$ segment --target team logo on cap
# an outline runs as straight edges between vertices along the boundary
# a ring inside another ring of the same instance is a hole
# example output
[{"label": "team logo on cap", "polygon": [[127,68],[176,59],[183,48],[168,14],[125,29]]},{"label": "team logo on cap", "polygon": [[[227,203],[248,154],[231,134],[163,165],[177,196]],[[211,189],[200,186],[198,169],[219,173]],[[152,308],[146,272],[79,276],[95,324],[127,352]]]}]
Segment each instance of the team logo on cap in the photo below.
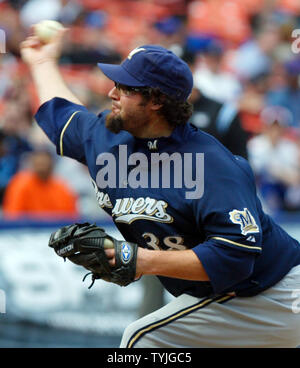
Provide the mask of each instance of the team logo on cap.
[{"label": "team logo on cap", "polygon": [[143,51],[147,51],[146,50],[145,48],[136,48],[130,52],[127,58],[130,60],[132,57],[134,55],[139,52]]},{"label": "team logo on cap", "polygon": [[126,264],[130,261],[132,253],[131,251],[131,247],[126,243],[122,243],[121,252],[121,258],[123,263]]},{"label": "team logo on cap", "polygon": [[257,233],[259,232],[259,228],[256,223],[254,218],[251,214],[249,210],[245,207],[243,211],[242,211],[234,209],[233,211],[229,212],[230,218],[231,221],[235,224],[239,224],[241,229],[241,234],[246,235],[249,233]]}]

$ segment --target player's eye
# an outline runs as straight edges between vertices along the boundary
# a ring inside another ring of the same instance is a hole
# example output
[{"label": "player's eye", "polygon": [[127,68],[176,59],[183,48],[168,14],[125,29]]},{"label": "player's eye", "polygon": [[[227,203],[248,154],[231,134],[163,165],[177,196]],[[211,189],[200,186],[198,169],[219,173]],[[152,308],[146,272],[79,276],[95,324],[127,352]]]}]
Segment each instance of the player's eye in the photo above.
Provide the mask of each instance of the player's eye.
[{"label": "player's eye", "polygon": [[133,87],[121,84],[117,82],[115,82],[115,87],[118,91],[124,95],[129,96],[130,96],[136,93],[141,93],[145,95],[146,95],[150,94],[151,90],[151,88],[147,87]]},{"label": "player's eye", "polygon": [[115,85],[116,89],[124,95],[127,95],[128,96],[132,94],[132,92],[136,92],[131,88],[133,87],[126,86],[119,83],[115,82]]},{"label": "player's eye", "polygon": [[123,94],[128,96],[133,94],[141,92],[141,88],[128,86],[120,84],[121,83],[115,82],[115,86],[117,90],[123,93]]}]

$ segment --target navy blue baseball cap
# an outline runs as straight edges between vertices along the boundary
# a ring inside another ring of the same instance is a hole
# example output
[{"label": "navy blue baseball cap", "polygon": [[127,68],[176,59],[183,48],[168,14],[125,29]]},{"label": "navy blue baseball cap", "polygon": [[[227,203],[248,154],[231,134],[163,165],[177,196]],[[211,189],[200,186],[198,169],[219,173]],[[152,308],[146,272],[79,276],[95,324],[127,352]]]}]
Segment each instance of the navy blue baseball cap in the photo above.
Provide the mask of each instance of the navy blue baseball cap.
[{"label": "navy blue baseball cap", "polygon": [[189,96],[193,87],[193,78],[191,70],[186,63],[172,52],[160,46],[154,45],[143,45],[131,51],[128,56],[120,65],[99,63],[98,66],[107,77],[115,82],[132,87],[146,87],[159,88],[163,93],[180,101],[185,101]]}]

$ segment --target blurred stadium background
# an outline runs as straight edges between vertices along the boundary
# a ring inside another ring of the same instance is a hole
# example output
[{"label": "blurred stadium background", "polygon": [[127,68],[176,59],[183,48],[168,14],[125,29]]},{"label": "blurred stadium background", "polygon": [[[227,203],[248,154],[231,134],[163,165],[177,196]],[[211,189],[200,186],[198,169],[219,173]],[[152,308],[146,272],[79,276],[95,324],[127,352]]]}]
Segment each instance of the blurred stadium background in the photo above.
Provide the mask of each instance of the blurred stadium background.
[{"label": "blurred stadium background", "polygon": [[88,291],[89,280],[80,283],[85,273],[72,264],[60,262],[47,246],[50,232],[65,224],[76,221],[92,221],[106,228],[108,232],[120,238],[110,219],[97,204],[94,190],[85,167],[69,159],[56,156],[54,148],[36,124],[33,117],[38,107],[37,95],[26,67],[20,59],[19,45],[31,31],[29,26],[43,19],[56,19],[70,29],[60,62],[63,75],[72,89],[87,107],[96,113],[111,106],[107,94],[112,85],[96,67],[97,61],[119,63],[135,47],[148,43],[164,45],[189,63],[194,74],[195,88],[191,97],[194,104],[193,124],[214,135],[234,153],[247,157],[256,175],[258,191],[266,211],[296,238],[300,239],[300,39],[300,0],[42,0],[0,0],[0,29],[5,38],[0,47],[0,287],[0,347],[117,347],[123,330],[131,321],[168,301],[172,297],[161,290],[154,279],[148,278],[124,288],[99,281]]}]

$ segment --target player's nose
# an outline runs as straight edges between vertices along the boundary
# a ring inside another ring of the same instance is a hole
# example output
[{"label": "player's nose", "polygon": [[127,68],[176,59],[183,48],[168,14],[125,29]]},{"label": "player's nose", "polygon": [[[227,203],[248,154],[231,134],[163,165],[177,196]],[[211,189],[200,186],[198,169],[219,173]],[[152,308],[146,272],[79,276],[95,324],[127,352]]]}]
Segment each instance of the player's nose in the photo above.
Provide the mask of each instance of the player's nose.
[{"label": "player's nose", "polygon": [[115,100],[119,99],[120,95],[119,97],[119,92],[115,86],[109,91],[108,96],[108,97]]}]

